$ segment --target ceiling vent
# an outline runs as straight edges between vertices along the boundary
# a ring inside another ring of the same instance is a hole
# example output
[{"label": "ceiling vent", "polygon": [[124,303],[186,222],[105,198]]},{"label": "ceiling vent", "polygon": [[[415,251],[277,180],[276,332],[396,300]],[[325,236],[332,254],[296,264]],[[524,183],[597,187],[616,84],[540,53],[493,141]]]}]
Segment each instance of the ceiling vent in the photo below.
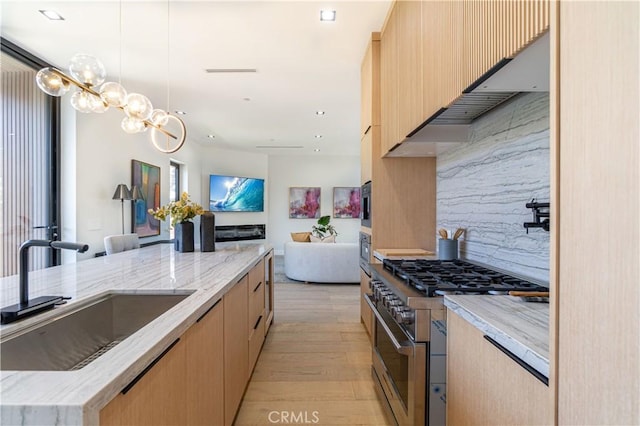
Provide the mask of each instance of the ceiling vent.
[{"label": "ceiling vent", "polygon": [[258,69],[252,68],[212,68],[208,69],[204,69],[206,73],[256,73]]}]

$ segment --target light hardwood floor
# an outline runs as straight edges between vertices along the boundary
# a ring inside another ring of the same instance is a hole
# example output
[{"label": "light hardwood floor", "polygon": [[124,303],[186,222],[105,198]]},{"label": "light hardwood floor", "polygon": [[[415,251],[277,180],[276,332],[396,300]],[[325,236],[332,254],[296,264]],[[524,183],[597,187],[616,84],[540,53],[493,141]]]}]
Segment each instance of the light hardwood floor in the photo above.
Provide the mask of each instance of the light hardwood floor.
[{"label": "light hardwood floor", "polygon": [[259,358],[234,425],[306,424],[329,425],[384,425],[388,424],[374,390],[371,375],[371,355],[368,337],[359,317],[359,302],[360,290],[358,285],[333,285],[276,283],[274,321]]}]

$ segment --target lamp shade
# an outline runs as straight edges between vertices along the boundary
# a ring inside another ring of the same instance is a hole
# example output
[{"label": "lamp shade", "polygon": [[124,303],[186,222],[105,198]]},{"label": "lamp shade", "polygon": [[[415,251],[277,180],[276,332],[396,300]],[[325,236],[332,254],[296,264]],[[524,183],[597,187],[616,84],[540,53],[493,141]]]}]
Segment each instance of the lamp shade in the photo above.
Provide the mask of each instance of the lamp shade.
[{"label": "lamp shade", "polygon": [[127,184],[118,184],[112,198],[114,200],[128,200],[132,199],[132,197],[131,193],[126,185]]}]

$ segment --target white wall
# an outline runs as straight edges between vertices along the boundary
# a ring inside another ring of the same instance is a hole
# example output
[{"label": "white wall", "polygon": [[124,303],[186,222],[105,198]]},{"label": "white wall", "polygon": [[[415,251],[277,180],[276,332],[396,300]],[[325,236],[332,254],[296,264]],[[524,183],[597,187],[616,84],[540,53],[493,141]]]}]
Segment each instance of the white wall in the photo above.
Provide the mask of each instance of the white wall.
[{"label": "white wall", "polygon": [[[292,186],[321,186],[321,215],[332,215],[333,186],[359,186],[360,166],[359,157],[301,156],[276,156],[206,147],[188,140],[178,152],[164,155],[153,147],[147,133],[132,135],[124,133],[119,126],[124,114],[118,110],[110,110],[103,114],[77,114],[70,107],[63,110],[63,141],[62,208],[63,216],[62,239],[85,242],[91,247],[87,253],[77,255],[78,259],[89,258],[104,250],[103,238],[108,235],[121,233],[121,203],[111,198],[118,183],[131,184],[131,160],[135,159],[161,167],[161,205],[169,202],[169,162],[174,160],[182,164],[184,190],[190,193],[192,199],[206,207],[208,203],[209,174],[248,176],[265,179],[265,212],[216,213],[216,225],[266,224],[267,239],[281,254],[284,242],[290,240],[289,232],[310,231],[316,219],[288,219],[288,189]],[[360,223],[357,219],[331,219],[339,234],[338,242],[357,242]],[[164,222],[159,236],[143,238],[142,243],[169,238],[168,222]],[[131,229],[131,202],[125,201],[125,233]],[[64,259],[65,263],[73,261],[77,256],[69,252]],[[196,230],[200,222],[195,219]],[[69,103],[65,96],[63,104]]]},{"label": "white wall", "polygon": [[[289,219],[288,212],[288,205],[289,187],[321,187],[321,215],[333,215],[333,187],[352,187],[360,186],[360,157],[354,156],[269,156],[269,170],[268,189],[270,196],[267,232],[267,239],[274,247],[276,254],[282,254],[284,242],[290,241],[290,232],[311,231],[311,227],[316,223],[318,219]],[[338,233],[337,242],[357,242],[360,226],[360,219],[337,219],[332,217],[331,222],[335,227]]]},{"label": "white wall", "polygon": [[[190,176],[201,176],[201,146],[187,141],[182,149],[172,154],[164,154],[156,150],[151,143],[148,133],[129,135],[121,130],[120,123],[124,115],[120,110],[110,110],[103,114],[75,114],[75,138],[69,133],[73,132],[73,110],[66,109],[63,120],[63,157],[64,171],[62,177],[62,205],[64,217],[63,239],[71,239],[89,244],[90,250],[77,258],[93,257],[95,253],[104,250],[103,238],[107,235],[121,233],[121,201],[111,200],[117,184],[124,183],[131,187],[131,160],[135,159],[161,167],[161,203],[166,204],[169,200],[169,163],[172,158],[187,165],[187,170]],[[188,179],[188,186],[183,189],[190,193],[194,201],[201,203],[207,198],[201,198],[202,190],[202,183],[200,179]],[[125,232],[131,232],[131,202],[124,201],[125,221]],[[168,238],[168,222],[164,222],[160,235],[143,239],[144,242]]]}]

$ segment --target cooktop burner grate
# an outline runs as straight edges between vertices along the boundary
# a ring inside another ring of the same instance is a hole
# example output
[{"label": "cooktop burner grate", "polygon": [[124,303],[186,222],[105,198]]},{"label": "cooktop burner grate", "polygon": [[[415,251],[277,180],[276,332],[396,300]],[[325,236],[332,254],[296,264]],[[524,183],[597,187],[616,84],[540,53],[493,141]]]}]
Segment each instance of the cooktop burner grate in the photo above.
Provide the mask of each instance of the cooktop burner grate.
[{"label": "cooktop burner grate", "polygon": [[396,277],[412,287],[430,297],[442,294],[452,293],[481,294],[505,294],[510,291],[549,291],[546,287],[478,265],[459,260],[448,261],[419,259],[415,260],[397,260],[385,259],[382,266]]}]

